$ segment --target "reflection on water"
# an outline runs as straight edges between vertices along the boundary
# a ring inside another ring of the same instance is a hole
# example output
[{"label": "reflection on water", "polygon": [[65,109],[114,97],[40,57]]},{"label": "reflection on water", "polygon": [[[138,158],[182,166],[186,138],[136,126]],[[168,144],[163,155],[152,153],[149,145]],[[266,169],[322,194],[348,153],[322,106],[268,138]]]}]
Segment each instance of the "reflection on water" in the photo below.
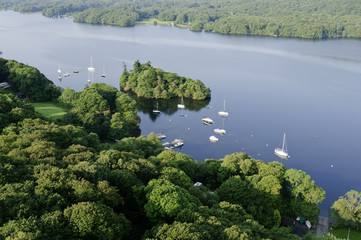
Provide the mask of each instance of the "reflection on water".
[{"label": "reflection on water", "polygon": [[[133,95],[133,97],[137,103],[138,110],[145,114],[149,115],[150,119],[154,122],[161,115],[153,113],[153,110],[156,109],[158,103],[158,110],[163,114],[170,116],[174,114],[179,110],[179,114],[179,115],[184,114],[185,111],[180,110],[176,106],[181,102],[180,98],[164,99],[152,99],[140,98]],[[200,100],[184,99],[184,104],[186,107],[187,111],[197,112],[204,108],[208,106],[210,99],[204,100]]]}]

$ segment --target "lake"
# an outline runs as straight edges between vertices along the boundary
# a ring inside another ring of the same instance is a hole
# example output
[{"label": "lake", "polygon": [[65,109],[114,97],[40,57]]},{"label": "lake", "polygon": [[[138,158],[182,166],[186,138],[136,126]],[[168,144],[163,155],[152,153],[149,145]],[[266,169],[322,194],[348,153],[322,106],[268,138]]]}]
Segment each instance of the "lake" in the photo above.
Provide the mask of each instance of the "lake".
[{"label": "lake", "polygon": [[[200,161],[209,158],[218,159],[234,152],[245,152],[254,158],[266,161],[280,161],[288,168],[300,169],[311,175],[312,179],[327,192],[326,199],[321,206],[323,216],[327,216],[330,207],[339,197],[352,189],[361,191],[361,180],[359,176],[361,163],[361,40],[320,40],[316,41],[292,39],[230,36],[199,32],[192,32],[184,29],[167,26],[139,26],[127,28],[73,23],[71,19],[46,18],[38,14],[21,14],[10,11],[0,11],[0,49],[4,58],[13,59],[36,67],[59,86],[72,88],[78,91],[84,88],[89,78],[87,68],[90,64],[90,58],[95,69],[93,81],[108,83],[118,88],[118,82],[125,63],[130,71],[135,60],[139,59],[142,63],[150,61],[153,66],[184,76],[203,81],[212,91],[211,101],[199,102],[184,101],[187,109],[177,111],[176,106],[181,99],[159,101],[159,109],[163,112],[157,117],[150,112],[156,105],[155,101],[139,101],[142,136],[154,132],[164,132],[168,137],[164,140],[171,141],[175,138],[182,138],[185,143],[182,149],[176,150],[190,155]],[[282,160],[273,154],[275,148],[280,146],[284,131],[287,135],[287,143],[290,156],[289,160]],[[214,134],[212,130],[223,126],[227,131],[227,135],[219,136],[218,143],[211,143],[208,138]],[[216,113],[223,109],[224,99],[230,116],[224,120]],[[59,65],[63,73],[68,71],[70,75],[59,82],[57,78]],[[212,118],[215,124],[207,126],[200,120],[205,116]],[[108,77],[100,78],[103,70]],[[79,70],[79,74],[72,74],[75,69]]]}]

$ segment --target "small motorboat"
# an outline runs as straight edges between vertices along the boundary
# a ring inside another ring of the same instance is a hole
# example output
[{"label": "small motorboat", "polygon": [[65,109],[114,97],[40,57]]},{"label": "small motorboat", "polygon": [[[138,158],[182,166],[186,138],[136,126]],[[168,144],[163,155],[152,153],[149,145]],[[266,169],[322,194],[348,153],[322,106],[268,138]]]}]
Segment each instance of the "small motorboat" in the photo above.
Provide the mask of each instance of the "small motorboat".
[{"label": "small motorboat", "polygon": [[205,118],[202,118],[203,123],[207,125],[213,124],[214,122],[211,118],[207,117],[203,117]]},{"label": "small motorboat", "polygon": [[167,138],[166,137],[166,135],[162,132],[156,134],[156,138],[161,139]]},{"label": "small motorboat", "polygon": [[174,146],[174,148],[182,147],[184,145],[184,141],[180,139],[174,139],[170,144]]}]

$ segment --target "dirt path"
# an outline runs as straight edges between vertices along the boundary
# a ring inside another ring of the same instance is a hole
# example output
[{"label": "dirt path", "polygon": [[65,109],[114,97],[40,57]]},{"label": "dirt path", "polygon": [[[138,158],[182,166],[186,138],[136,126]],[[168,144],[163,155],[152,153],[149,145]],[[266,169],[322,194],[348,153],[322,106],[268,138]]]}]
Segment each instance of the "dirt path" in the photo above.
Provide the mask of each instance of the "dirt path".
[{"label": "dirt path", "polygon": [[327,234],[329,232],[328,229],[329,223],[329,219],[326,217],[319,217],[318,220],[317,231],[317,235],[321,236]]}]

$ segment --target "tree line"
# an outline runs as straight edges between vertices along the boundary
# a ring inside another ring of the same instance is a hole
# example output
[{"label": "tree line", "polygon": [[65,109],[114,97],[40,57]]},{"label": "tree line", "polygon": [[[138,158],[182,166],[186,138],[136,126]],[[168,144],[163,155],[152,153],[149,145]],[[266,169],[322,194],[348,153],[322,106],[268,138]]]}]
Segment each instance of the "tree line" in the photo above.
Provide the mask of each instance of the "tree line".
[{"label": "tree line", "polygon": [[74,15],[74,21],[95,24],[107,24],[127,27],[134,26],[136,22],[151,18],[188,27],[194,31],[206,31],[227,34],[263,36],[292,37],[312,39],[343,38],[361,38],[361,2],[356,0],[346,0],[341,2],[337,0],[321,0],[317,1],[309,0],[272,0],[268,1],[258,0],[231,0],[227,1],[213,0],[188,1],[174,0],[165,0],[161,1],[149,0],[122,1],[108,0],[97,1],[93,0],[77,0],[71,1],[51,0],[14,0],[10,2],[5,0],[0,0],[0,8],[11,9],[22,12],[42,12],[42,14],[49,17],[61,15]]}]

